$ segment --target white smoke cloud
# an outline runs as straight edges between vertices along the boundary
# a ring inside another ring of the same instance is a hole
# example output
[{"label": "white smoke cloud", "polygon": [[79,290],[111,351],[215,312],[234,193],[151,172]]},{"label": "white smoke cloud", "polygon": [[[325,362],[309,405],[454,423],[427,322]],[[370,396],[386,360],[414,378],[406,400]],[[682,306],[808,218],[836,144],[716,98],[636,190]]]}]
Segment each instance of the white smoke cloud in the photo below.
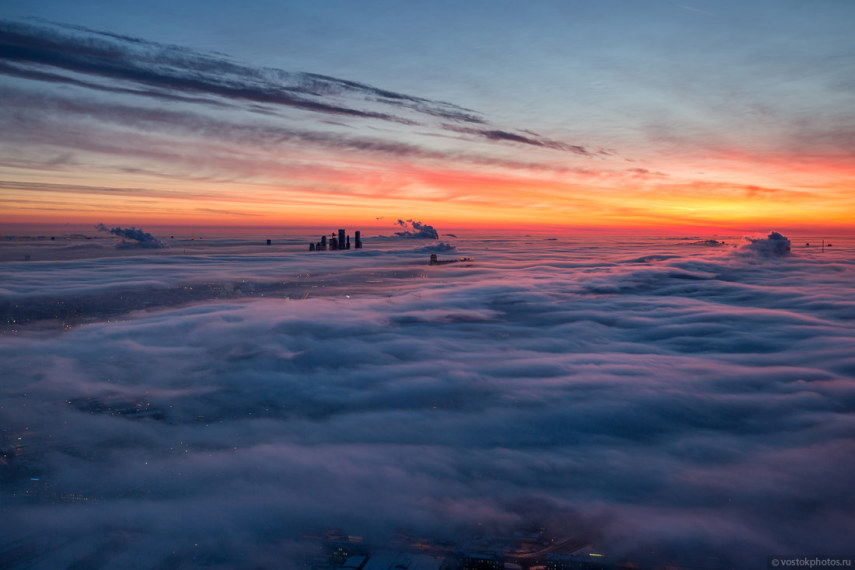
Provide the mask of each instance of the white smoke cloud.
[{"label": "white smoke cloud", "polygon": [[437,231],[433,226],[409,219],[405,221],[400,219],[396,221],[400,227],[404,228],[404,231],[395,232],[396,236],[405,238],[428,239],[438,239],[439,235]]},{"label": "white smoke cloud", "polygon": [[136,247],[143,248],[165,248],[165,245],[151,234],[135,227],[125,228],[118,227],[110,228],[100,222],[95,227],[98,231],[112,233],[124,239],[117,247],[122,248]]}]

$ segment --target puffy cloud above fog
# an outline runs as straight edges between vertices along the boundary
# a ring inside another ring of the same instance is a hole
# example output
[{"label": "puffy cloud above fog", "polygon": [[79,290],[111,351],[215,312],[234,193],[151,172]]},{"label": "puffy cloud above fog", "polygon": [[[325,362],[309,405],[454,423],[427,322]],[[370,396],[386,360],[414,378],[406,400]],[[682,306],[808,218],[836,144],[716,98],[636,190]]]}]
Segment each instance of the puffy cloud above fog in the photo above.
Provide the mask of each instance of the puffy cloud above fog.
[{"label": "puffy cloud above fog", "polygon": [[766,238],[756,238],[746,237],[744,242],[741,247],[742,251],[764,257],[776,257],[790,254],[791,250],[791,244],[790,240],[778,232],[772,231]]}]

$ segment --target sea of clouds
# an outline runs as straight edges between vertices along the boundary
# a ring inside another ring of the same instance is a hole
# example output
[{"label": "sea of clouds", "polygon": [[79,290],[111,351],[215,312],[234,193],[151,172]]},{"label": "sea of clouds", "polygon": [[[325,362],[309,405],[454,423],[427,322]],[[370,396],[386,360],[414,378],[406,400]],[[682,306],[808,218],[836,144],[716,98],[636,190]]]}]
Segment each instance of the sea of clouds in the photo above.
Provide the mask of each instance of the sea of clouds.
[{"label": "sea of clouds", "polygon": [[[252,255],[146,256],[3,264],[0,299],[7,314],[25,323],[0,335],[0,408],[3,527],[0,566],[27,568],[88,567],[276,567],[300,560],[305,530],[338,527],[378,545],[400,530],[451,540],[478,527],[500,532],[530,524],[549,524],[556,532],[589,540],[611,556],[645,564],[678,564],[717,568],[757,568],[772,554],[847,553],[855,523],[855,307],[853,247],[822,251],[772,235],[718,248],[665,240],[596,243],[534,239],[455,240],[456,252],[476,261],[434,267],[412,242],[380,251]],[[78,303],[78,312],[62,314],[66,330],[48,327],[50,302]],[[148,417],[105,413],[104,407],[154,410]],[[201,290],[198,296],[172,298],[169,291]]]}]

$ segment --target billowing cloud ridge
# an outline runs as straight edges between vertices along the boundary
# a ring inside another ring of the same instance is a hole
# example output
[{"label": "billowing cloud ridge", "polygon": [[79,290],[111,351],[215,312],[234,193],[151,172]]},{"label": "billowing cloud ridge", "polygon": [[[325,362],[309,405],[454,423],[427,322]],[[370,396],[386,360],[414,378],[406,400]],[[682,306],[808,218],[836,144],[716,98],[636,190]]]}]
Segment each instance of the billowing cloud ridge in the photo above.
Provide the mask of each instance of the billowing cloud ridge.
[{"label": "billowing cloud ridge", "polygon": [[[0,285],[2,302],[20,306],[59,290],[58,300],[71,306],[88,295],[127,297],[127,283],[141,288],[136,309],[144,309],[167,288],[224,287],[240,274],[244,294],[115,315],[56,334],[25,326],[0,338],[5,380],[0,387],[7,556],[27,551],[38,565],[61,567],[105,559],[116,565],[269,565],[268,560],[301,561],[300,535],[308,528],[339,527],[382,546],[399,529],[454,541],[477,527],[503,533],[528,524],[550,524],[628,562],[716,568],[756,568],[772,552],[845,551],[852,529],[851,473],[855,467],[855,376],[851,247],[844,244],[831,253],[808,248],[777,259],[747,257],[734,249],[685,248],[682,243],[555,242],[523,238],[485,242],[457,239],[462,254],[477,253],[477,263],[430,267],[422,253],[390,248],[360,256],[275,255],[264,257],[227,254],[141,258],[7,264]],[[265,288],[265,284],[295,281],[308,267],[315,277],[301,291]]]}]

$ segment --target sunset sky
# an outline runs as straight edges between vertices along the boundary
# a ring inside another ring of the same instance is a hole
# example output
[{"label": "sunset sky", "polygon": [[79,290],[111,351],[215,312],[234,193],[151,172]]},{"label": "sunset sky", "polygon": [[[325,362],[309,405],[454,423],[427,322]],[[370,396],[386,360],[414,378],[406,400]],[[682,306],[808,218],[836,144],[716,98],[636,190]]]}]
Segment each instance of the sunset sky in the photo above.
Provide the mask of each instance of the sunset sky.
[{"label": "sunset sky", "polygon": [[841,1],[601,1],[267,2],[206,1],[88,2],[6,0],[0,8],[0,223],[65,222],[121,224],[304,225],[344,222],[381,226],[401,217],[449,227],[555,225],[612,227],[847,230],[855,215],[855,2]]}]

